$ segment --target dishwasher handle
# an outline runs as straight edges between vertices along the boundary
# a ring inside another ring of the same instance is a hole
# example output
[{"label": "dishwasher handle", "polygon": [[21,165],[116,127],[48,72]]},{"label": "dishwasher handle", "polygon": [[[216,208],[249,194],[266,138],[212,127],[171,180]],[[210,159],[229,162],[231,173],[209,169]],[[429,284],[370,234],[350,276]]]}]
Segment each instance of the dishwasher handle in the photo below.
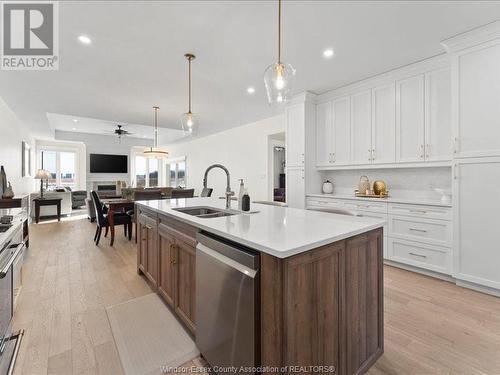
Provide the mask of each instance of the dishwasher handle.
[{"label": "dishwasher handle", "polygon": [[218,252],[213,250],[201,243],[198,243],[197,247],[197,251],[201,252],[221,263],[222,263],[242,273],[247,276],[252,278],[256,278],[257,274],[257,270],[252,269]]}]

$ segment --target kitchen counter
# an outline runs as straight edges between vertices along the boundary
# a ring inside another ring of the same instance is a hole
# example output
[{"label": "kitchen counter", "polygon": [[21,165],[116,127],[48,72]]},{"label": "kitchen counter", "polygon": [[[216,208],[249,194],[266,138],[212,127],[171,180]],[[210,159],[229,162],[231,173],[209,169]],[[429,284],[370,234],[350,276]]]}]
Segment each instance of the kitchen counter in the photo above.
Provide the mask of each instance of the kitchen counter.
[{"label": "kitchen counter", "polygon": [[376,202],[399,203],[404,204],[425,205],[447,207],[452,207],[452,202],[444,203],[439,200],[435,200],[423,198],[422,199],[418,198],[394,197],[390,196],[386,198],[373,198],[357,197],[353,195],[341,194],[331,194],[313,193],[309,193],[305,195],[308,197],[332,198],[335,199],[348,199],[366,201]]},{"label": "kitchen counter", "polygon": [[[374,229],[383,227],[385,221],[380,219],[339,215],[284,207],[280,207],[258,204],[252,204],[251,209],[259,212],[253,213],[244,213],[230,216],[213,218],[200,218],[175,211],[174,208],[202,206],[225,208],[225,201],[215,198],[190,198],[188,199],[178,199],[136,202],[138,205],[158,213],[169,216],[190,225],[279,258],[284,258],[294,255],[364,233]],[[234,201],[232,206],[236,207]]]}]

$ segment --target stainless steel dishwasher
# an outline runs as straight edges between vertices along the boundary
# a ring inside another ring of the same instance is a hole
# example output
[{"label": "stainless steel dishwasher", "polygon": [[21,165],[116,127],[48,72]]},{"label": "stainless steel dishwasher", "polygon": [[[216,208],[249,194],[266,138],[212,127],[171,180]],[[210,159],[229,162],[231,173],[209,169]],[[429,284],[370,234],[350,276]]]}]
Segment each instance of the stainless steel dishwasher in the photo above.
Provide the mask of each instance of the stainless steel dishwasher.
[{"label": "stainless steel dishwasher", "polygon": [[196,255],[196,343],[202,355],[212,367],[215,372],[224,372],[223,368],[217,371],[217,367],[225,367],[258,366],[260,359],[260,338],[259,334],[260,320],[259,291],[260,287],[259,278],[259,255],[245,247],[207,233],[199,233]]}]

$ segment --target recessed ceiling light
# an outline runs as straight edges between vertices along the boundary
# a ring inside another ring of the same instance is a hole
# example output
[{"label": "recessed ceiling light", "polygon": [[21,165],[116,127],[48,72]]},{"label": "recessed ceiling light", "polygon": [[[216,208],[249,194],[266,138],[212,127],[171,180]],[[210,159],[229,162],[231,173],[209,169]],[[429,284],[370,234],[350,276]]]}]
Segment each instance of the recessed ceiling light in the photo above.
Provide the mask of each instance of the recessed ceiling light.
[{"label": "recessed ceiling light", "polygon": [[78,121],[78,119],[73,119],[72,121],[75,123],[79,122]]},{"label": "recessed ceiling light", "polygon": [[324,50],[323,53],[324,58],[330,58],[334,56],[334,50],[330,48],[328,48]]},{"label": "recessed ceiling light", "polygon": [[253,87],[248,87],[247,89],[247,93],[252,94],[256,93],[255,92],[255,88]]},{"label": "recessed ceiling light", "polygon": [[74,128],[73,126],[72,130],[76,130],[75,126]]},{"label": "recessed ceiling light", "polygon": [[81,36],[78,36],[78,40],[83,44],[87,44],[85,45],[91,44],[92,41],[91,40],[88,36],[83,35],[79,35]]}]

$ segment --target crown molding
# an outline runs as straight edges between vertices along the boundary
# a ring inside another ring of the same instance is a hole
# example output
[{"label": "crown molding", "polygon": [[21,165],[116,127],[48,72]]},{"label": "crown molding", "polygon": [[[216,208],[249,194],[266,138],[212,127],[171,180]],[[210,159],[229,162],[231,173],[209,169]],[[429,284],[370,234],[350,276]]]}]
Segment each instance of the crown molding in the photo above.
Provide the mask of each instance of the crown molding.
[{"label": "crown molding", "polygon": [[304,103],[311,103],[315,104],[316,102],[317,95],[308,91],[305,91],[295,95],[291,98],[287,104],[288,105],[294,105]]},{"label": "crown molding", "polygon": [[494,39],[500,39],[500,20],[498,20],[485,25],[468,31],[449,38],[442,41],[441,44],[447,52],[454,52],[458,51],[480,44],[488,42]]}]

